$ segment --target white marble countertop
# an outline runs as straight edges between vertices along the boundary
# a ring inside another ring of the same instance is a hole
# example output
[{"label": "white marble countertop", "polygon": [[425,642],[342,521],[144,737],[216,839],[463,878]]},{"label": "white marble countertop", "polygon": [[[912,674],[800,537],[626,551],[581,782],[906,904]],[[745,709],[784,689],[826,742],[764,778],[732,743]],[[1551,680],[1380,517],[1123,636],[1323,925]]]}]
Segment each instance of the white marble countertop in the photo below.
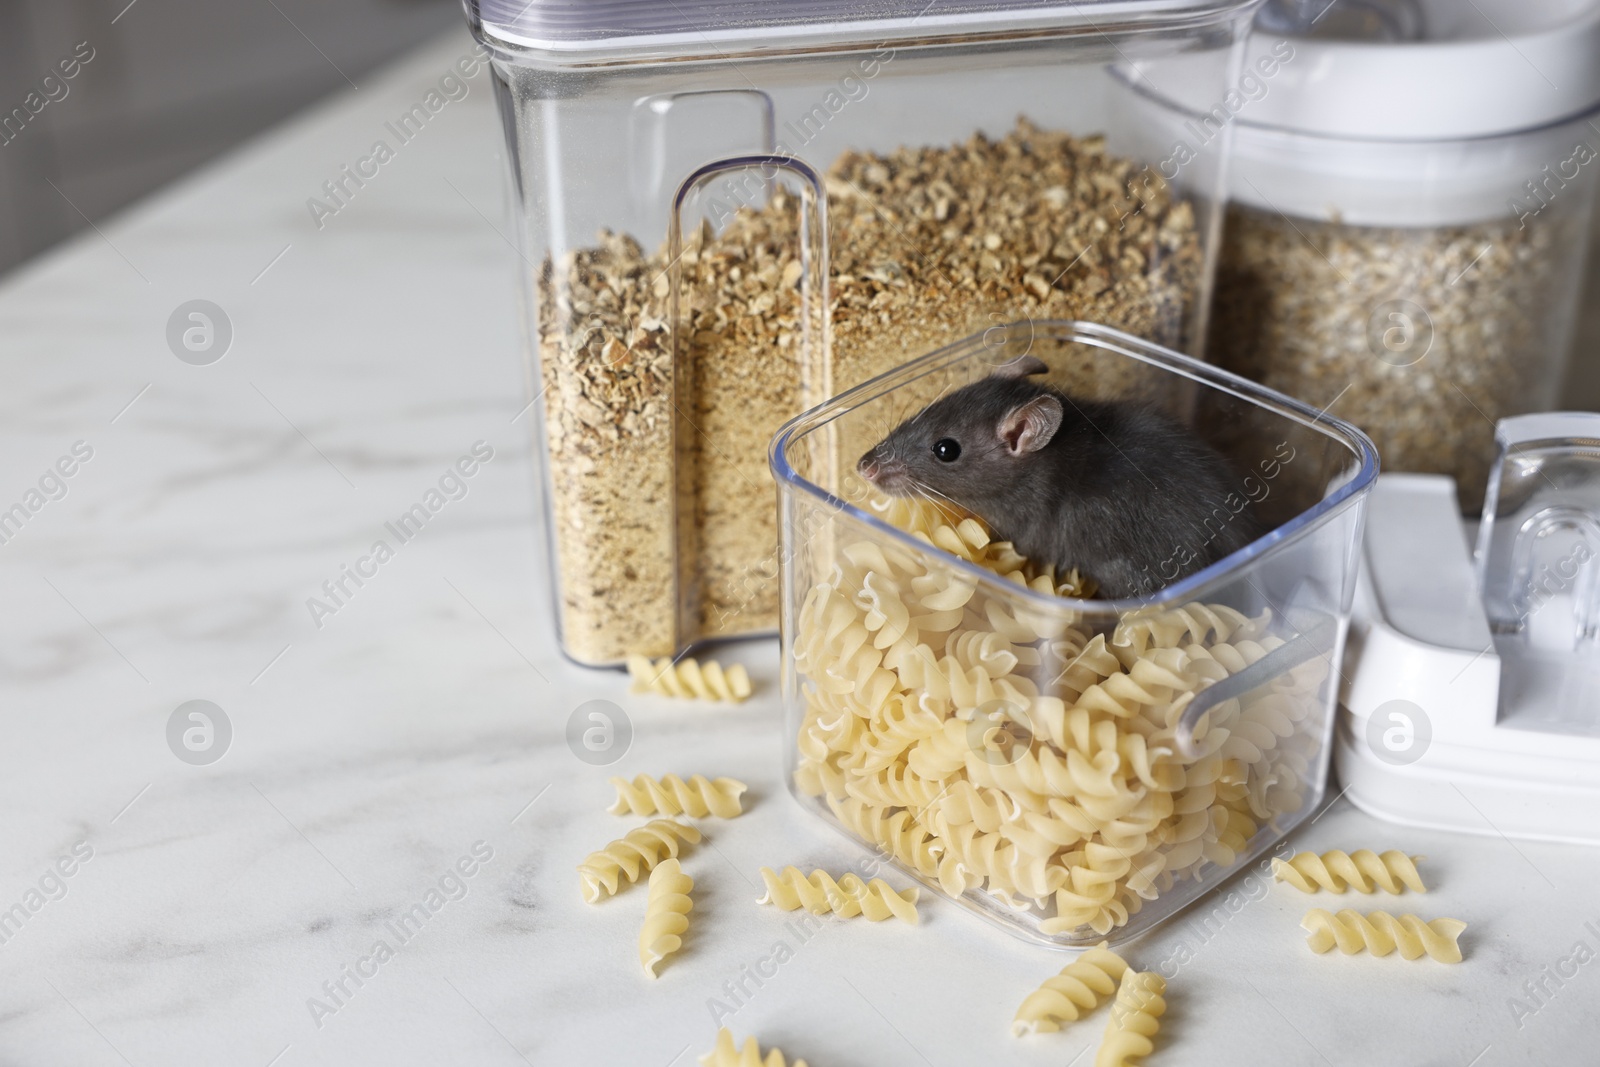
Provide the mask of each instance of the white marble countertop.
[{"label": "white marble countertop", "polygon": [[[762,692],[739,710],[709,710],[627,695],[623,676],[574,668],[555,652],[526,426],[501,178],[501,133],[483,75],[318,229],[305,204],[470,47],[463,31],[0,280],[0,508],[21,500],[74,445],[93,452],[0,548],[0,802],[0,911],[24,905],[0,946],[0,1065],[183,1064],[688,1064],[712,1042],[714,999],[735,1006],[727,1024],[822,1066],[1088,1063],[1103,1023],[1018,1042],[1007,1033],[1014,1006],[1064,958],[1003,936],[943,900],[927,900],[922,925],[830,925],[802,944],[749,885],[758,865],[847,863],[850,847],[797,808],[780,787],[775,643],[739,647]],[[1152,1064],[1496,1065],[1599,1061],[1600,961],[1558,984],[1543,976],[1582,943],[1600,952],[1600,851],[1389,827],[1337,802],[1294,842],[1301,848],[1398,847],[1425,854],[1438,889],[1416,907],[1469,920],[1465,965],[1310,954],[1298,926],[1307,898],[1237,882],[1236,910],[1202,928],[1193,912],[1127,949],[1145,967],[1188,952]],[[592,909],[580,902],[574,864],[617,832],[606,776],[671,770],[737,775],[752,783],[752,810],[693,855],[698,917],[687,950],[654,984],[640,976],[635,950],[640,892]],[[318,627],[306,605],[479,440],[494,450],[468,487]],[[615,700],[633,718],[633,747],[614,767],[586,766],[563,743],[568,713],[590,698]],[[214,301],[232,322],[231,349],[210,366],[181,362],[167,346],[167,318],[190,299]],[[177,705],[199,698],[222,708],[234,732],[224,758],[200,767],[175,758],[166,731]],[[789,939],[794,955],[736,1007],[722,988]],[[389,925],[443,879],[454,895],[402,944]],[[477,844],[493,856],[457,885],[447,875]],[[361,962],[381,939],[395,952],[375,968]],[[371,974],[357,987],[341,969],[361,965]]]}]

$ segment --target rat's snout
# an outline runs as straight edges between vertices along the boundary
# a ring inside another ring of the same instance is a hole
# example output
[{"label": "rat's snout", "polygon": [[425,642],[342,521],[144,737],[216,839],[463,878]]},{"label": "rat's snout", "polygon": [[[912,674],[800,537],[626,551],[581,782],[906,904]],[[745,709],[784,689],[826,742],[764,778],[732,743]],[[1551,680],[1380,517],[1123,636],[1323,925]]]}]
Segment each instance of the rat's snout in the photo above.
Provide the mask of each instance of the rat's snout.
[{"label": "rat's snout", "polygon": [[874,448],[862,456],[857,465],[857,472],[870,483],[879,489],[892,494],[898,492],[905,478],[906,472],[904,464],[894,457],[887,455],[879,448]]}]

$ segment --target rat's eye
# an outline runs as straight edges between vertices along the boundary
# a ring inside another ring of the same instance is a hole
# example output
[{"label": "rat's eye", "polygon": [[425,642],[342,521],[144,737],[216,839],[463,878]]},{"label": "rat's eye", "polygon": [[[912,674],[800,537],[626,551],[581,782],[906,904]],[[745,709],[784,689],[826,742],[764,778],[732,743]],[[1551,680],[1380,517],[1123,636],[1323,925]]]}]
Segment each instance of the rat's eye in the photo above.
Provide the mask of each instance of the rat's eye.
[{"label": "rat's eye", "polygon": [[936,458],[943,462],[950,463],[958,459],[961,453],[961,446],[956,440],[949,438],[942,438],[931,447]]}]

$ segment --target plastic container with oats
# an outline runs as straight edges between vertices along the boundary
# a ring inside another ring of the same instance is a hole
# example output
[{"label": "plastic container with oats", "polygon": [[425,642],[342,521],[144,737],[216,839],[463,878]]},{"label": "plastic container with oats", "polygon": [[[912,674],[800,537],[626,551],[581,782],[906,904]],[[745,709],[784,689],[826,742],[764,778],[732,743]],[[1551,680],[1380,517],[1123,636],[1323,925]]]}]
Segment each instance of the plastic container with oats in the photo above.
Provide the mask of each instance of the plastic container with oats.
[{"label": "plastic container with oats", "polygon": [[[1040,322],[998,347],[978,335],[850,390],[789,423],[772,442],[771,465],[780,487],[785,576],[783,692],[791,789],[805,807],[926,883],[1018,936],[1067,947],[1137,936],[1220,883],[1311,815],[1325,792],[1329,740],[1365,500],[1377,476],[1377,453],[1361,431],[1282,395],[1116,330],[1085,323]],[[1089,600],[1075,575],[1044,571],[994,539],[979,521],[931,502],[876,499],[855,473],[855,458],[876,439],[887,416],[986,375],[996,362],[1030,352],[1049,364],[1051,384],[1087,399],[1143,401],[1187,423],[1228,455],[1269,534],[1145,600]]]},{"label": "plastic container with oats", "polygon": [[467,0],[469,20],[492,53],[518,199],[536,436],[543,463],[562,647],[576,661],[598,665],[675,652],[704,639],[773,632],[778,624],[780,551],[764,445],[784,420],[842,390],[967,334],[1033,318],[1090,318],[1187,351],[1199,351],[1221,200],[1223,139],[1174,164],[1171,143],[1142,133],[1125,87],[1106,73],[1113,62],[1147,77],[1181,57],[1205,99],[1221,97],[1248,24],[1248,0],[956,0],[930,7],[921,0],[819,0],[767,5],[729,0],[622,0],[598,6],[566,0]]},{"label": "plastic container with oats", "polygon": [[[1555,407],[1575,324],[1600,158],[1600,5],[1595,0],[1415,0],[1365,6],[1363,18],[1315,25],[1314,36],[1257,35],[1248,48],[1246,69],[1256,74],[1235,123],[1230,195],[1207,350],[1212,361],[1355,422],[1375,439],[1387,470],[1452,474],[1464,510],[1477,511],[1494,453],[1494,425],[1505,416]],[[1161,104],[1174,131],[1208,119],[1171,96]],[[1281,0],[1262,11],[1276,28],[1295,25]],[[1323,5],[1299,5],[1310,20]]]}]

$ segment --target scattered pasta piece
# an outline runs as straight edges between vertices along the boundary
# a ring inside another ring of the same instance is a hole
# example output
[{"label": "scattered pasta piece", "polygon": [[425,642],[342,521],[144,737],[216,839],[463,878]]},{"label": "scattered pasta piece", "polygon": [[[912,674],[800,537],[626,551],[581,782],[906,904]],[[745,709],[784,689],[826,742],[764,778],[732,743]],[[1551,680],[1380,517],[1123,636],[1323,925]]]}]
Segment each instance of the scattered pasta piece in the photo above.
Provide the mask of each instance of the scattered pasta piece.
[{"label": "scattered pasta piece", "polygon": [[633,680],[632,692],[649,693],[675,698],[741,703],[751,695],[752,686],[745,668],[741,663],[725,669],[713,660],[703,664],[689,656],[675,661],[665,657],[653,662],[640,654],[627,657],[627,669]]},{"label": "scattered pasta piece", "polygon": [[683,872],[677,858],[669,858],[660,863],[651,873],[645,915],[639,939],[639,959],[646,973],[651,978],[657,977],[656,968],[665,957],[678,951],[682,944],[681,936],[688,928],[687,914],[693,906],[690,896],[694,883],[692,878]]},{"label": "scattered pasta piece", "polygon": [[1467,924],[1455,919],[1443,918],[1425,921],[1412,914],[1394,915],[1379,910],[1364,915],[1352,909],[1341,910],[1335,915],[1319,907],[1308,912],[1300,925],[1309,932],[1308,943],[1314,952],[1324,953],[1336,946],[1345,954],[1355,954],[1365,949],[1375,956],[1386,956],[1398,949],[1403,959],[1414,960],[1425,954],[1440,962],[1459,963],[1463,956],[1457,940]]},{"label": "scattered pasta piece", "polygon": [[1372,894],[1377,887],[1390,894],[1399,894],[1406,888],[1418,893],[1427,892],[1416,866],[1422,856],[1410,856],[1397,850],[1387,850],[1380,855],[1367,848],[1352,853],[1336,850],[1321,853],[1301,852],[1286,860],[1275,858],[1271,865],[1276,879],[1290,884],[1306,893],[1315,893],[1320,889],[1343,895],[1347,886],[1363,894]]},{"label": "scattered pasta piece", "polygon": [[611,814],[662,815],[686,814],[698,818],[711,815],[721,818],[731,818],[742,814],[740,797],[748,788],[743,782],[725,777],[709,780],[702,775],[693,775],[688,782],[677,776],[669,774],[658,779],[640,774],[631,782],[621,777],[612,777],[609,782],[617,789],[617,799],[608,810]]},{"label": "scattered pasta piece", "polygon": [[910,888],[901,893],[880,878],[865,882],[853,872],[848,872],[836,882],[825,870],[816,870],[808,877],[795,867],[787,866],[780,875],[767,866],[759,870],[767,890],[757,903],[770,903],[783,910],[792,911],[803,907],[814,914],[834,913],[844,917],[862,915],[870,921],[881,921],[892,916],[912,924],[919,922],[916,907],[918,889]]},{"label": "scattered pasta piece", "polygon": [[[726,1027],[718,1031],[716,1045],[713,1051],[700,1057],[700,1063],[705,1067],[791,1067],[783,1053],[776,1048],[770,1048],[763,1058],[755,1037],[747,1037],[742,1049],[736,1047],[732,1033]],[[805,1060],[794,1060],[792,1067],[808,1067]]]},{"label": "scattered pasta piece", "polygon": [[1128,964],[1102,942],[1062,969],[1057,975],[1047,979],[1022,1002],[1012,1024],[1013,1035],[1020,1037],[1028,1034],[1059,1031],[1062,1021],[1075,1021],[1095,1008],[1117,991],[1119,982],[1128,969]]},{"label": "scattered pasta piece", "polygon": [[1165,981],[1155,972],[1137,972],[1130,969],[1122,977],[1103,1039],[1094,1060],[1094,1067],[1129,1067],[1133,1061],[1150,1055],[1154,1048],[1153,1038],[1160,1028],[1159,1019],[1166,1010]]},{"label": "scattered pasta piece", "polygon": [[581,877],[583,898],[588,903],[595,903],[605,896],[615,894],[622,879],[630,883],[637,881],[641,872],[649,873],[662,859],[679,855],[679,839],[691,843],[698,843],[703,837],[697,828],[671,819],[654,820],[590,854],[578,868]]}]

